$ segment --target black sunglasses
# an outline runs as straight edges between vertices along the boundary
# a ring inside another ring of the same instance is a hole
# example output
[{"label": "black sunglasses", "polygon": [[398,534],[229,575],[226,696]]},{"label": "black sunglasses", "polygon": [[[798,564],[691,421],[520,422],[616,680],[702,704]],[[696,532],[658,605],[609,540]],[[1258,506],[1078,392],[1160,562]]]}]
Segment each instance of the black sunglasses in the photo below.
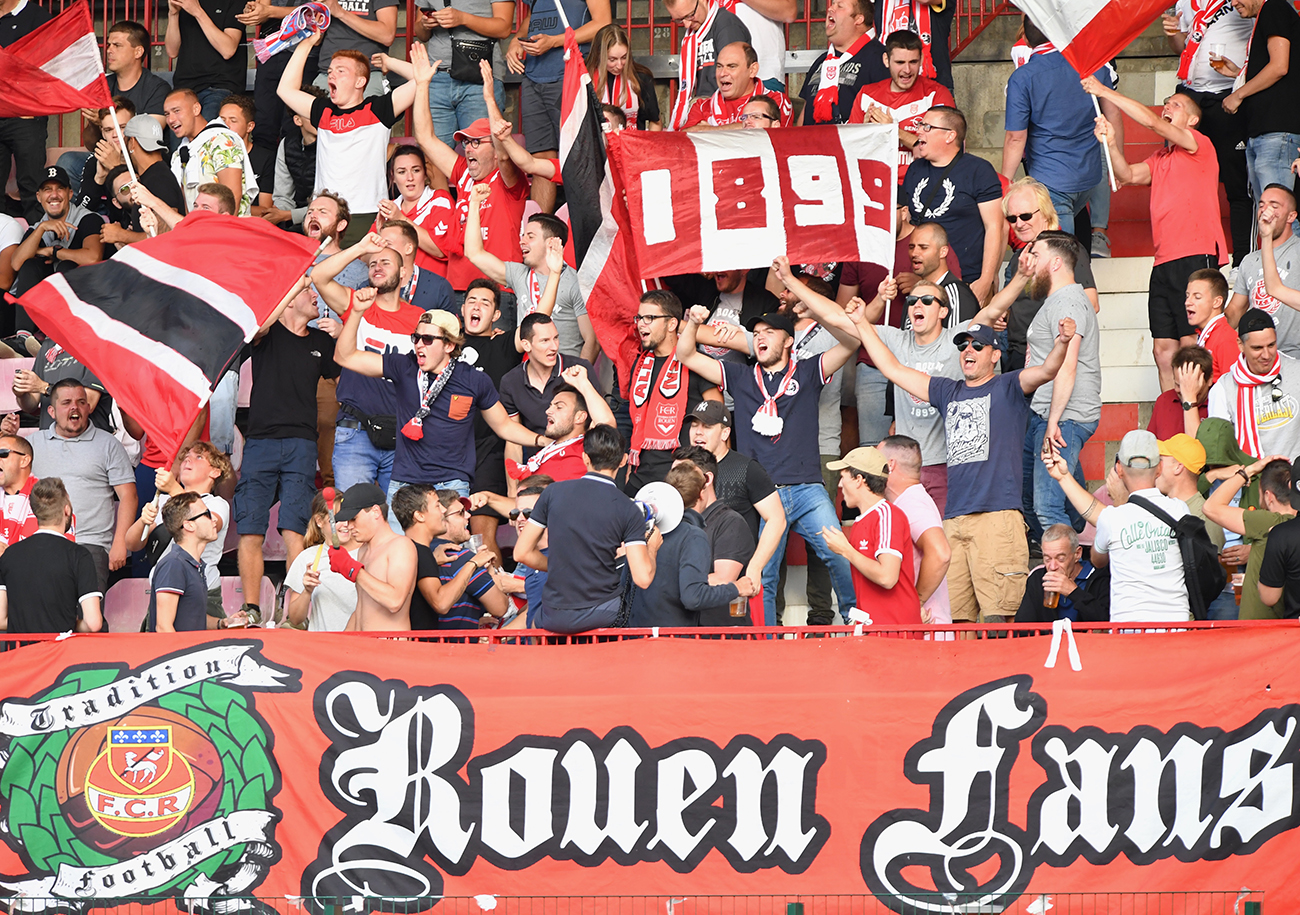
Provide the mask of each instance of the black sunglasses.
[{"label": "black sunglasses", "polygon": [[964,352],[968,346],[973,348],[975,352],[980,352],[989,346],[981,341],[967,339],[956,344],[956,347],[959,352]]},{"label": "black sunglasses", "polygon": [[12,452],[12,450],[7,448],[0,448],[0,459],[8,458]]},{"label": "black sunglasses", "polygon": [[1040,212],[1038,209],[1032,212],[1017,214],[1007,214],[1006,219],[1007,223],[1013,225],[1018,221],[1029,222],[1033,216]]},{"label": "black sunglasses", "polygon": [[938,298],[931,294],[921,295],[922,296],[908,295],[905,299],[906,307],[910,307],[918,302],[927,306],[933,304]]},{"label": "black sunglasses", "polygon": [[426,334],[411,333],[412,344],[422,344],[426,346],[432,345],[435,341],[447,342],[447,338],[443,336],[438,336]]},{"label": "black sunglasses", "polygon": [[532,513],[532,509],[512,509],[508,512],[510,521],[514,521],[523,516],[525,520],[529,519]]},{"label": "black sunglasses", "polygon": [[212,517],[212,513],[210,509],[191,517],[185,520],[192,521],[196,521],[205,517],[210,518]]}]

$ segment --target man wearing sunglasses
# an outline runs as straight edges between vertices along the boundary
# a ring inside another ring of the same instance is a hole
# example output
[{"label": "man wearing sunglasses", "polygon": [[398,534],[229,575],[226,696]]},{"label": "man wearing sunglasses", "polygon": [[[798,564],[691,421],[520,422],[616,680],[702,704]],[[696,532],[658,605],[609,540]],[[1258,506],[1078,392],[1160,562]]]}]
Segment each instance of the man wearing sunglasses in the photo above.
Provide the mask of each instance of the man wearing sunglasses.
[{"label": "man wearing sunglasses", "polygon": [[155,570],[147,617],[148,630],[152,632],[171,632],[237,628],[247,625],[249,618],[243,609],[229,617],[209,616],[207,612],[208,589],[202,555],[205,546],[218,538],[218,528],[211,511],[205,506],[201,493],[183,492],[171,498],[163,507],[162,519],[175,544],[159,562]]}]

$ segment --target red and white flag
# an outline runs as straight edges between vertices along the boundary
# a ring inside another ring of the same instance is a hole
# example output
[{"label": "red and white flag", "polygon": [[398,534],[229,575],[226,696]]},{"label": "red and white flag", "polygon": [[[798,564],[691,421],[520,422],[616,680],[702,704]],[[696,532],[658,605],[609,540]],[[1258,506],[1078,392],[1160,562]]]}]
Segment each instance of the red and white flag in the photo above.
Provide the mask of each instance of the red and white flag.
[{"label": "red and white flag", "polygon": [[137,419],[163,454],[173,456],[222,375],[312,261],[317,246],[306,238],[282,231],[264,221],[196,211],[171,232],[124,247],[112,259],[51,277],[17,298],[40,328],[100,379],[125,412]]},{"label": "red and white flag", "polygon": [[1167,0],[1013,0],[1014,4],[1025,13],[1080,74],[1092,74],[1125,48],[1172,4]]},{"label": "red and white flag", "polygon": [[103,108],[112,104],[89,8],[85,0],[80,0],[54,18],[0,51],[0,117],[25,117],[64,113],[85,108]]},{"label": "red and white flag", "polygon": [[617,138],[621,153],[614,163],[625,192],[635,256],[642,278],[767,266],[779,255],[787,255],[792,263],[870,262],[892,269],[897,168],[897,131],[893,125],[810,126],[801,129],[737,130],[698,133],[624,132]]}]

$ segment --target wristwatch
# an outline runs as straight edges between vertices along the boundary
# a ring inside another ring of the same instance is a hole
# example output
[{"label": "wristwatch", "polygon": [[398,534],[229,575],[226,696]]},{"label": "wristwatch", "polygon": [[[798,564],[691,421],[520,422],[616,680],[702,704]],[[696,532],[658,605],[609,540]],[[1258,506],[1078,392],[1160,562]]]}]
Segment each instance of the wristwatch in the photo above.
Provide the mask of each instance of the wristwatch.
[{"label": "wristwatch", "polygon": [[1198,408],[1198,404],[1194,403],[1190,403],[1185,401],[1180,401],[1182,408],[1184,411],[1196,409]]}]

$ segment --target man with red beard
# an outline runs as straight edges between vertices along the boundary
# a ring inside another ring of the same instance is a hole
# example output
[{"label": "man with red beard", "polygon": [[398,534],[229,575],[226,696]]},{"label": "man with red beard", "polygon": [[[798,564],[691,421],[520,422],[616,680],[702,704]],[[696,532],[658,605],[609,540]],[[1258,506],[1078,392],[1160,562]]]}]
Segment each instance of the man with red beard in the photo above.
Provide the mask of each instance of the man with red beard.
[{"label": "man with red beard", "polygon": [[[357,244],[325,260],[312,271],[320,297],[347,322],[356,292],[337,283],[334,278],[348,265],[363,258],[367,261],[370,285],[375,291],[374,301],[357,325],[353,345],[367,352],[409,354],[413,348],[411,337],[423,312],[399,297],[402,255],[379,235],[370,233]],[[386,490],[391,477],[395,450],[396,395],[391,384],[380,378],[366,377],[354,371],[342,369],[338,384],[339,412],[334,433],[333,466],[336,487],[343,491],[360,482],[376,483]]]},{"label": "man with red beard", "polygon": [[674,293],[664,290],[650,290],[642,295],[635,321],[643,351],[633,367],[630,380],[629,407],[633,424],[625,492],[633,495],[646,483],[664,480],[672,465],[673,454],[682,444],[684,421],[703,399],[722,400],[717,387],[685,367],[677,354],[679,329],[685,313],[681,301]]},{"label": "man with red beard", "polygon": [[[530,188],[529,180],[513,163],[493,136],[488,118],[481,118],[453,136],[464,145],[464,156],[459,156],[435,135],[428,103],[429,86],[435,70],[425,55],[412,54],[412,71],[418,94],[414,110],[414,134],[429,163],[448,177],[456,189],[457,202],[452,225],[460,243],[450,242],[447,278],[457,292],[467,291],[470,281],[485,277],[466,254],[463,234],[469,211],[471,191],[477,183],[489,187],[487,199],[480,205],[481,235],[484,249],[504,262],[520,261],[519,229]],[[503,314],[514,324],[515,296],[504,291],[499,305]],[[493,87],[488,82],[484,94],[490,97]]]},{"label": "man with red beard", "polygon": [[892,33],[886,38],[884,59],[889,71],[889,79],[867,85],[854,102],[850,123],[866,123],[897,124],[899,139],[898,183],[902,183],[912,159],[911,147],[915,144],[923,114],[935,105],[956,106],[952,94],[945,86],[922,75],[923,42],[920,35],[905,30]]},{"label": "man with red beard", "polygon": [[787,127],[792,125],[792,109],[788,98],[784,92],[767,89],[757,78],[759,67],[758,58],[752,46],[745,42],[732,42],[719,52],[715,66],[715,73],[718,89],[709,97],[695,99],[687,114],[685,129],[696,131],[716,129],[734,129],[741,125],[741,116],[748,102],[756,96],[766,96],[776,102],[780,110],[780,126]]}]

